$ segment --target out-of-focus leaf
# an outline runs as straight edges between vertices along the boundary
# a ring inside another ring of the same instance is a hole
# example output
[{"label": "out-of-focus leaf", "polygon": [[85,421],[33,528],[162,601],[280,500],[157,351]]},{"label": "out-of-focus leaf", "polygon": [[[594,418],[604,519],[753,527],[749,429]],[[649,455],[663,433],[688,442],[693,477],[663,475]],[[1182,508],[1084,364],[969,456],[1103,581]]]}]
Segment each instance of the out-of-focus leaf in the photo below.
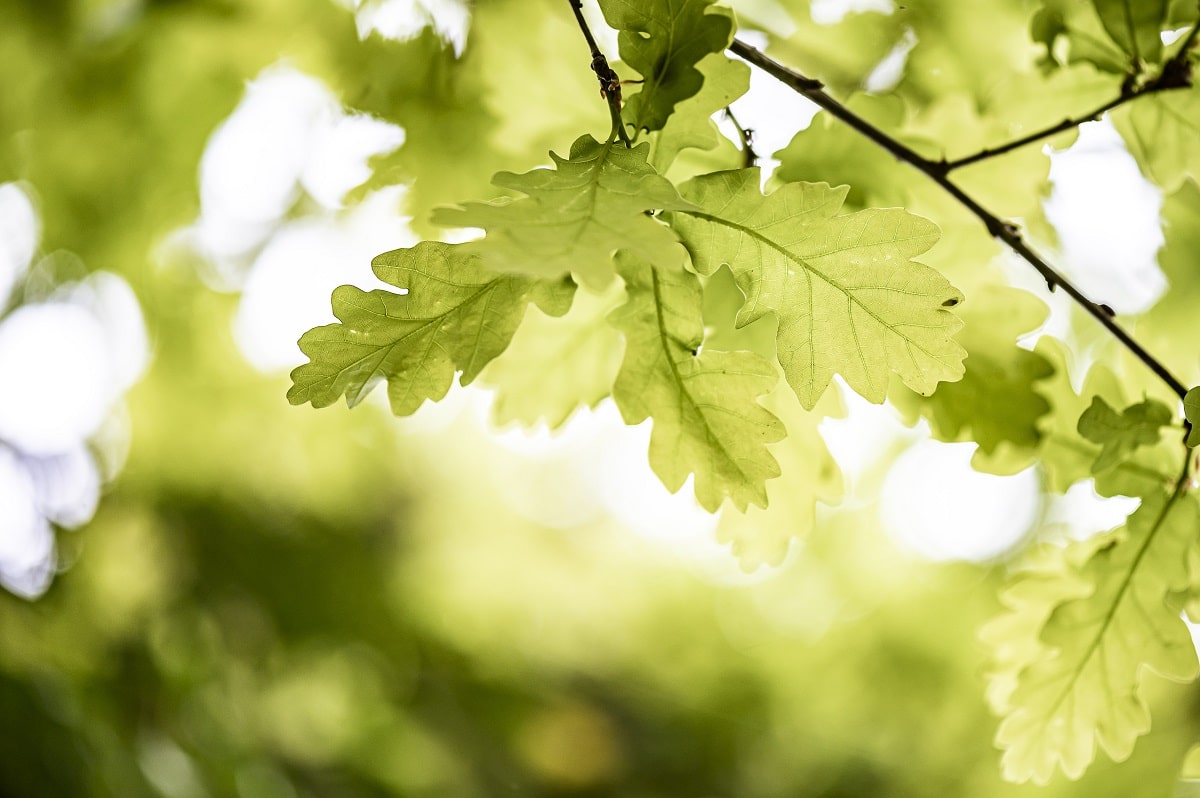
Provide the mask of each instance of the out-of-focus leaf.
[{"label": "out-of-focus leaf", "polygon": [[712,118],[713,114],[727,107],[748,90],[750,69],[745,63],[731,59],[720,53],[711,53],[697,65],[704,78],[703,87],[696,95],[680,103],[654,139],[650,162],[660,174],[665,174],[681,150],[689,148],[711,150],[718,146],[722,138]]},{"label": "out-of-focus leaf", "polygon": [[1161,59],[1162,43],[1160,36],[1167,14],[1167,0],[1092,0],[1103,27],[1109,35],[1132,59],[1145,63],[1156,63]]},{"label": "out-of-focus leaf", "polygon": [[1112,116],[1115,125],[1145,175],[1166,192],[1176,191],[1184,179],[1200,180],[1200,88],[1194,87],[1156,93],[1139,99],[1114,111]]},{"label": "out-of-focus leaf", "polygon": [[756,400],[777,383],[777,372],[764,358],[749,352],[700,351],[704,331],[700,319],[702,300],[699,280],[692,272],[660,270],[629,255],[620,255],[621,270],[629,300],[612,314],[612,322],[626,335],[626,353],[612,393],[626,423],[637,425],[649,417],[654,421],[649,458],[655,472],[671,492],[679,490],[689,474],[695,474],[695,495],[704,508],[715,513],[726,496],[741,510],[749,504],[767,505],[765,481],[780,474],[779,466],[765,445],[782,439],[786,433],[782,422]]},{"label": "out-of-focus leaf", "polygon": [[1158,442],[1160,428],[1171,422],[1171,411],[1163,404],[1154,400],[1147,400],[1129,407],[1118,414],[1102,397],[1094,396],[1090,407],[1081,415],[1077,427],[1079,433],[1085,438],[1102,446],[1101,452],[1093,464],[1092,471],[1098,474],[1108,470],[1129,458],[1137,448]]},{"label": "out-of-focus leaf", "polygon": [[366,292],[352,286],[341,286],[333,293],[333,310],[340,323],[313,328],[300,339],[300,347],[311,361],[292,370],[293,386],[287,396],[292,404],[312,403],[315,408],[331,405],[344,395],[349,406],[357,405],[381,380],[387,380],[389,400],[394,414],[410,415],[426,400],[439,400],[447,393],[456,371],[461,371],[460,384],[469,384],[487,364],[507,347],[530,301],[550,315],[561,315],[569,309],[575,288],[569,280],[542,280],[520,275],[498,275],[485,269],[479,256],[459,246],[424,241],[413,248],[383,253],[372,264],[377,277],[407,293],[398,294],[382,290]]},{"label": "out-of-focus leaf", "polygon": [[1192,448],[1200,445],[1200,409],[1200,387],[1194,387],[1187,392],[1184,401],[1184,408],[1185,416],[1192,425],[1187,438],[1187,445]]},{"label": "out-of-focus leaf", "polygon": [[606,317],[621,299],[620,283],[615,282],[602,296],[583,291],[577,293],[571,308],[564,316],[556,317],[530,310],[507,349],[489,365],[481,378],[482,382],[497,389],[492,411],[495,419],[500,425],[515,421],[530,427],[543,420],[551,429],[559,427],[578,407],[593,407],[610,393],[621,361],[623,346],[621,335],[607,323]]},{"label": "out-of-focus leaf", "polygon": [[530,273],[544,276],[577,275],[582,282],[600,291],[609,284],[614,273],[612,257],[619,248],[631,251],[663,268],[680,268],[684,254],[670,230],[648,215],[649,211],[691,207],[681,201],[674,187],[648,164],[649,143],[629,149],[617,141],[601,142],[585,135],[575,142],[567,160],[551,152],[556,169],[536,169],[520,175],[501,171],[493,179],[494,185],[527,194],[525,198],[488,203],[476,202],[435,211],[433,222],[447,226],[485,228],[487,236],[470,247],[484,256],[488,269]]},{"label": "out-of-focus leaf", "polygon": [[742,569],[750,573],[764,565],[777,566],[783,562],[793,540],[805,540],[816,522],[816,502],[832,504],[839,500],[843,491],[842,474],[818,430],[818,424],[825,417],[842,414],[837,392],[828,392],[820,407],[811,412],[802,409],[790,389],[781,384],[766,397],[764,404],[784,421],[787,429],[787,438],[770,446],[770,451],[778,460],[782,475],[767,482],[768,504],[766,508],[748,507],[743,513],[727,506],[722,511],[717,530],[718,541],[729,544]]},{"label": "out-of-focus leaf", "polygon": [[[1009,780],[1047,783],[1056,769],[1077,779],[1093,758],[1097,742],[1117,762],[1129,757],[1137,737],[1149,731],[1150,719],[1141,688],[1143,665],[1170,679],[1188,680],[1197,676],[1196,652],[1172,594],[1187,587],[1186,555],[1199,521],[1195,499],[1178,491],[1169,495],[1157,490],[1146,496],[1124,526],[1102,537],[1069,545],[1053,569],[1017,576],[1004,595],[1009,612],[984,632],[993,646],[999,647],[1007,689],[991,693],[995,710],[1005,715],[996,740],[1004,750],[1003,771]],[[1026,635],[1039,628],[1041,645],[1010,637],[1015,629]],[[1012,651],[1020,651],[1027,657],[1014,684]]]},{"label": "out-of-focus leaf", "polygon": [[722,52],[730,42],[733,30],[732,14],[726,9],[712,6],[712,0],[640,0],[636,3],[625,0],[600,0],[600,6],[609,25],[619,31],[620,59],[644,77],[641,90],[626,97],[623,116],[635,131],[662,129],[677,104],[700,91],[704,78],[696,65],[709,54]]},{"label": "out-of-focus leaf", "polygon": [[920,415],[928,419],[935,438],[948,441],[974,440],[983,452],[992,453],[1004,442],[1028,450],[1035,448],[1041,439],[1038,421],[1050,411],[1050,404],[1035,389],[1035,385],[1054,374],[1053,366],[1042,354],[1017,347],[1016,338],[1038,327],[1045,321],[1048,311],[1045,304],[1029,293],[1009,287],[986,286],[973,293],[971,301],[963,304],[959,313],[965,327],[955,338],[966,350],[965,371],[961,380],[940,385],[931,396],[921,397],[909,391],[893,390],[889,396],[912,424]]},{"label": "out-of-focus leaf", "polygon": [[1200,271],[1197,267],[1197,254],[1200,250],[1200,188],[1192,179],[1184,180],[1178,190],[1164,198],[1161,214],[1163,226],[1164,244],[1158,254],[1158,263],[1168,283],[1168,288],[1156,304],[1138,319],[1137,338],[1146,348],[1168,364],[1181,380],[1189,384],[1200,384],[1200,352],[1195,345],[1194,336],[1197,309],[1200,305]]},{"label": "out-of-focus leaf", "polygon": [[[846,206],[853,210],[873,206],[885,207],[906,206],[912,177],[911,169],[861,135],[846,131],[843,123],[827,113],[818,113],[808,127],[796,133],[787,146],[772,156],[781,163],[772,178],[787,182],[826,182],[832,185],[849,185]],[[895,96],[877,97],[859,94],[850,98],[847,104],[850,109],[883,130],[894,131],[901,129],[905,119],[904,102]]]},{"label": "out-of-focus leaf", "polygon": [[1055,53],[1058,38],[1063,37],[1068,43],[1067,64],[1083,62],[1091,64],[1101,71],[1118,74],[1125,74],[1132,66],[1129,57],[1108,33],[1097,11],[1097,6],[1102,0],[1090,4],[1068,0],[1043,0],[1041,7],[1032,18],[1031,37],[1046,48],[1046,57],[1040,62],[1044,67],[1052,68],[1058,64]]},{"label": "out-of-focus leaf", "polygon": [[805,408],[812,409],[835,372],[843,375],[851,387],[872,402],[883,402],[892,372],[918,393],[931,394],[938,382],[962,377],[964,351],[951,337],[962,325],[949,309],[962,301],[962,295],[933,269],[910,260],[935,244],[939,231],[933,223],[899,209],[870,209],[836,217],[848,190],[822,184],[788,183],[769,195],[761,194],[758,168],[701,176],[681,186],[682,195],[703,210],[672,213],[669,220],[684,240],[700,273],[711,274],[722,265],[729,265],[747,299],[737,321],[742,326],[773,312],[778,320],[778,356],[788,380]]}]

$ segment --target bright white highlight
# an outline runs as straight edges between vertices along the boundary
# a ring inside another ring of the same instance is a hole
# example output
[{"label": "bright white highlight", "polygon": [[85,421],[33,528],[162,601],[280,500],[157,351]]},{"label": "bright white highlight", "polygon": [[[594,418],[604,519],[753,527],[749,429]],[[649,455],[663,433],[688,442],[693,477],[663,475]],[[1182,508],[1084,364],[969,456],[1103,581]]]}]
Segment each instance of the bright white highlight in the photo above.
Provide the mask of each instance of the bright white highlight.
[{"label": "bright white highlight", "polygon": [[403,129],[365,115],[345,113],[325,83],[288,67],[276,65],[267,69],[248,85],[245,98],[211,136],[200,165],[201,216],[191,233],[195,247],[225,275],[234,269],[227,261],[244,258],[263,245],[305,190],[324,208],[339,209],[347,192],[369,178],[368,158],[396,150],[404,141]]},{"label": "bright white highlight", "polygon": [[822,25],[833,25],[841,22],[847,14],[852,13],[875,12],[886,15],[892,14],[896,5],[890,0],[813,0],[810,7],[810,14],[813,21]]},{"label": "bright white highlight", "polygon": [[891,91],[902,79],[909,54],[919,41],[912,29],[905,29],[903,37],[893,48],[875,67],[865,80],[863,86],[865,91],[873,93],[881,93]]},{"label": "bright white highlight", "polygon": [[1138,313],[1150,307],[1161,295],[1167,286],[1155,258],[1164,241],[1159,219],[1162,203],[1161,192],[1142,176],[1133,158],[1129,154],[1116,130],[1107,119],[1081,125],[1077,142],[1065,152],[1050,152],[1053,190],[1045,205],[1046,215],[1058,232],[1063,252],[1063,271],[1086,295],[1103,298],[1118,313]]},{"label": "bright white highlight", "polygon": [[[145,368],[149,346],[139,304],[127,282],[113,274],[97,271],[78,283],[60,287],[47,301],[20,306],[0,320],[0,457],[0,585],[25,598],[35,598],[47,588],[55,570],[54,539],[50,523],[69,528],[85,524],[95,514],[103,479],[87,441],[101,443],[99,432],[111,418],[121,394],[133,384]],[[0,311],[13,282],[28,269],[40,238],[40,222],[28,195],[12,184],[0,186],[0,278],[4,280]]]},{"label": "bright white highlight", "polygon": [[272,238],[255,261],[245,286],[234,324],[235,339],[251,365],[264,372],[289,369],[306,361],[296,342],[303,333],[316,325],[334,322],[329,298],[334,288],[347,283],[364,289],[389,288],[370,271],[373,257],[387,250],[415,245],[418,241],[399,212],[407,189],[399,186],[377,191],[357,207],[337,217],[308,217],[287,224]]},{"label": "bright white highlight", "polygon": [[344,6],[354,10],[357,29],[360,37],[364,39],[374,32],[386,38],[401,41],[411,40],[416,37],[426,28],[432,28],[440,38],[453,46],[456,56],[460,56],[465,48],[470,18],[470,12],[465,0],[337,0]]},{"label": "bright white highlight", "polygon": [[100,425],[109,410],[114,394],[104,330],[96,317],[81,307],[63,302],[18,307],[0,326],[0,374],[6,375],[4,387],[0,389],[0,438],[31,454],[50,455],[64,452],[92,434]]},{"label": "bright white highlight", "polygon": [[971,469],[970,460],[976,447],[974,443],[943,443],[927,439],[918,443],[898,458],[884,482],[880,510],[886,529],[904,546],[931,560],[985,561],[1003,554],[1021,541],[1036,521],[1039,504],[1039,484],[1033,468],[1005,477],[980,473]]},{"label": "bright white highlight", "polygon": [[10,449],[0,445],[0,584],[12,592],[25,598],[34,598],[44,592],[52,576],[55,564],[53,535],[45,518],[38,512],[33,481],[27,469]]},{"label": "bright white highlight", "polygon": [[29,195],[16,183],[0,184],[0,312],[4,308],[15,282],[24,274],[32,259],[40,237],[40,222]]}]

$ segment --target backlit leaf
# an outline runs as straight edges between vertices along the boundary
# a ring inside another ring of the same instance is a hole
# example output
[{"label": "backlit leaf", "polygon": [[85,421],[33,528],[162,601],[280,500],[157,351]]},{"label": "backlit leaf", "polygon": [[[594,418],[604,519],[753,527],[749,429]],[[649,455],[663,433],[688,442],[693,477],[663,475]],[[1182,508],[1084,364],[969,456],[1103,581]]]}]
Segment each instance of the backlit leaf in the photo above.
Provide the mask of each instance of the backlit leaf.
[{"label": "backlit leaf", "polygon": [[1097,396],[1092,398],[1092,404],[1080,417],[1077,428],[1083,437],[1103,447],[1092,467],[1093,473],[1102,473],[1127,460],[1138,447],[1158,443],[1159,429],[1172,421],[1171,411],[1160,402],[1149,400],[1133,405],[1118,414],[1102,397]]},{"label": "backlit leaf", "polygon": [[627,349],[612,393],[626,423],[637,424],[650,417],[654,422],[649,454],[651,466],[669,490],[678,491],[690,473],[695,475],[695,495],[704,508],[715,513],[726,496],[740,509],[750,504],[767,505],[765,481],[780,474],[779,466],[765,445],[783,439],[785,426],[756,400],[771,390],[778,378],[775,368],[763,358],[750,352],[700,351],[704,331],[700,322],[701,294],[699,279],[690,272],[661,270],[623,254],[621,272],[629,299],[610,318],[625,335]]},{"label": "backlit leaf", "polygon": [[747,299],[737,321],[740,327],[773,312],[778,320],[778,356],[787,378],[805,408],[812,408],[836,372],[869,401],[882,402],[893,372],[917,393],[931,394],[938,382],[962,377],[964,351],[951,337],[962,325],[950,311],[963,296],[939,273],[909,259],[929,249],[939,237],[935,224],[899,209],[869,209],[837,217],[848,189],[824,184],[788,183],[767,196],[760,191],[758,168],[704,175],[681,186],[681,194],[703,210],[672,213],[668,219],[685,242],[700,273],[709,274],[728,263]]},{"label": "backlit leaf", "polygon": [[1194,387],[1187,392],[1184,401],[1184,410],[1186,418],[1192,425],[1187,438],[1187,445],[1192,448],[1200,445],[1200,409],[1200,387]]},{"label": "backlit leaf", "polygon": [[495,185],[529,195],[516,200],[504,199],[489,203],[475,202],[434,211],[433,222],[447,226],[485,228],[487,237],[471,244],[472,250],[482,254],[489,269],[556,277],[574,273],[582,282],[600,291],[609,284],[614,273],[612,255],[624,248],[662,267],[681,268],[684,253],[670,230],[647,214],[653,210],[686,208],[673,186],[648,164],[649,143],[629,149],[619,142],[599,142],[587,135],[575,142],[567,160],[551,152],[555,169],[536,169],[520,175],[501,171],[493,179]]},{"label": "backlit leaf", "polygon": [[558,427],[579,407],[593,407],[610,393],[622,357],[623,343],[620,333],[607,323],[606,316],[621,301],[622,293],[619,283],[615,281],[608,291],[598,296],[585,291],[577,292],[571,309],[562,317],[555,317],[533,310],[529,311],[509,346],[483,373],[480,381],[497,389],[492,415],[500,425],[516,421],[529,428],[542,420],[552,429]]},{"label": "backlit leaf", "polygon": [[620,60],[641,74],[644,81],[640,90],[625,97],[624,119],[636,131],[662,129],[677,104],[700,91],[704,78],[695,66],[708,54],[721,52],[728,46],[733,30],[732,15],[725,9],[712,6],[712,0],[600,0],[599,4],[609,25],[619,31]]},{"label": "backlit leaf", "polygon": [[[1170,679],[1187,680],[1197,676],[1196,651],[1171,594],[1188,586],[1186,555],[1199,521],[1195,500],[1186,494],[1153,492],[1120,528],[1100,538],[1071,544],[1064,552],[1058,569],[1031,576],[1018,574],[1004,596],[1010,612],[986,636],[996,645],[1009,645],[1029,657],[1009,695],[1003,689],[992,694],[996,709],[1006,715],[997,734],[997,743],[1004,749],[1003,770],[1009,780],[1046,783],[1057,769],[1076,779],[1093,759],[1097,742],[1117,762],[1129,757],[1137,737],[1149,731],[1150,719],[1142,691],[1143,665]],[[1007,638],[1011,631],[1037,629],[1040,617],[1047,617],[1038,647]]]},{"label": "backlit leaf", "polygon": [[569,280],[546,281],[519,275],[497,275],[484,269],[480,258],[460,246],[424,241],[413,248],[383,253],[372,262],[377,277],[407,292],[402,294],[381,290],[366,292],[352,286],[341,286],[333,292],[333,313],[341,322],[311,329],[300,340],[301,349],[311,360],[292,371],[293,386],[287,396],[292,404],[312,403],[315,408],[331,405],[344,395],[349,406],[357,405],[375,385],[386,379],[391,409],[398,415],[410,415],[427,399],[437,401],[447,393],[456,371],[461,372],[460,384],[469,384],[487,364],[507,347],[530,301],[552,316],[567,312],[575,289]]},{"label": "backlit leaf", "polygon": [[1143,63],[1157,63],[1160,59],[1162,48],[1161,33],[1167,14],[1167,0],[1092,0],[1102,24],[1111,38],[1132,58]]}]

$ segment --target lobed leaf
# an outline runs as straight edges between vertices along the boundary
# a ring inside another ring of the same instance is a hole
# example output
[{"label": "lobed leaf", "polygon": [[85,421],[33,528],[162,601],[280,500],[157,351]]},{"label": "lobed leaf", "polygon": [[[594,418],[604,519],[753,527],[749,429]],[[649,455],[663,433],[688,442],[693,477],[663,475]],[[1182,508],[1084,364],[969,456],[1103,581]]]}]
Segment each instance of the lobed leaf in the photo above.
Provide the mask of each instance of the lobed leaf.
[{"label": "lobed leaf", "polygon": [[331,405],[344,395],[349,406],[357,405],[381,380],[387,380],[390,405],[396,415],[410,415],[427,399],[436,401],[446,394],[457,370],[461,372],[460,384],[469,384],[491,360],[507,348],[530,301],[550,315],[561,315],[569,309],[575,286],[568,280],[547,281],[519,275],[498,275],[485,270],[480,257],[461,246],[424,241],[413,248],[392,251],[375,257],[372,268],[380,279],[407,292],[403,295],[381,290],[366,292],[352,286],[341,286],[333,293],[333,310],[340,323],[314,328],[300,337],[300,348],[311,360],[291,371],[293,383],[287,397],[295,405],[311,402],[315,408]]},{"label": "lobed leaf", "polygon": [[[1003,597],[1011,612],[989,626],[986,635],[994,645],[1010,647],[1000,652],[1002,658],[1017,652],[1028,659],[1013,682],[1011,658],[1000,675],[1002,688],[991,693],[995,708],[1006,715],[997,733],[997,744],[1004,748],[1003,771],[1008,780],[1047,783],[1056,769],[1076,779],[1093,759],[1097,742],[1117,762],[1129,757],[1137,737],[1150,729],[1150,718],[1142,692],[1143,665],[1172,680],[1189,680],[1197,675],[1196,651],[1171,594],[1188,586],[1186,556],[1200,518],[1194,498],[1177,491],[1169,495],[1157,490],[1147,495],[1125,525],[1101,538],[1070,544],[1056,570],[1017,575]],[[1009,636],[1036,629],[1045,616],[1038,647]]]},{"label": "lobed leaf", "polygon": [[702,210],[671,213],[668,220],[683,239],[699,272],[709,274],[727,263],[747,299],[736,320],[740,327],[773,312],[778,320],[778,356],[786,377],[805,408],[811,410],[836,372],[842,375],[851,387],[872,402],[883,402],[892,372],[919,394],[931,393],[939,381],[961,378],[965,353],[952,337],[962,324],[948,309],[962,301],[962,295],[933,269],[909,260],[934,245],[939,231],[933,223],[899,209],[869,209],[836,217],[848,190],[822,184],[790,183],[765,196],[759,189],[759,170],[755,168],[700,176],[681,186],[681,193]]},{"label": "lobed leaf", "polygon": [[1118,414],[1101,396],[1094,396],[1090,406],[1081,416],[1077,425],[1078,432],[1089,441],[1100,444],[1102,448],[1092,467],[1092,472],[1097,474],[1111,469],[1128,460],[1137,448],[1158,443],[1160,427],[1170,424],[1172,419],[1171,411],[1163,404],[1154,400],[1148,400],[1130,406]]},{"label": "lobed leaf", "polygon": [[660,174],[665,174],[680,152],[690,148],[712,151],[721,141],[721,136],[712,117],[748,91],[750,70],[744,62],[731,59],[720,53],[712,53],[697,64],[704,81],[702,88],[696,95],[680,103],[654,139],[651,162]]},{"label": "lobed leaf", "polygon": [[625,333],[626,351],[612,394],[627,424],[638,424],[650,417],[654,422],[649,454],[651,466],[669,490],[677,491],[691,473],[695,475],[695,495],[704,508],[714,513],[727,496],[742,510],[749,504],[767,505],[765,481],[780,474],[779,466],[765,445],[784,438],[784,424],[756,400],[771,390],[778,377],[772,364],[751,352],[700,351],[703,335],[701,320],[701,288],[698,278],[689,272],[664,270],[625,255],[619,257],[629,300],[611,314],[612,323]]},{"label": "lobed leaf", "polygon": [[703,78],[696,66],[706,55],[722,52],[729,44],[733,31],[733,18],[727,10],[713,7],[711,0],[601,0],[599,4],[608,24],[620,32],[618,38],[621,60],[643,76],[642,89],[625,98],[624,119],[636,130],[656,131],[663,128],[677,103],[692,97],[701,89]]},{"label": "lobed leaf", "polygon": [[520,175],[502,171],[493,178],[494,185],[527,194],[523,199],[468,203],[460,207],[438,209],[433,216],[434,223],[447,226],[484,228],[487,236],[470,247],[483,256],[490,270],[530,273],[550,278],[574,273],[581,282],[600,291],[611,282],[614,271],[612,256],[617,250],[629,250],[661,267],[682,268],[683,253],[671,231],[649,215],[649,211],[687,208],[670,182],[658,175],[648,162],[649,143],[630,148],[614,141],[601,143],[586,134],[574,143],[566,160],[551,152],[555,169],[540,168]]},{"label": "lobed leaf", "polygon": [[1049,314],[1046,304],[1028,292],[1005,286],[986,286],[973,293],[973,302],[964,305],[961,314],[965,326],[956,338],[967,352],[964,375],[960,381],[943,384],[929,397],[920,397],[908,391],[894,389],[889,395],[911,425],[920,416],[927,418],[936,439],[950,441],[975,441],[984,454],[992,454],[1005,442],[1029,452],[1040,443],[1039,420],[1050,412],[1050,405],[1034,387],[1054,374],[1053,366],[1043,354],[1018,347],[1016,339],[1040,326]]},{"label": "lobed leaf", "polygon": [[561,425],[579,407],[593,407],[610,392],[621,361],[623,345],[621,335],[607,323],[606,317],[622,299],[620,284],[616,281],[602,296],[578,291],[568,313],[558,318],[534,311],[528,313],[506,351],[490,364],[480,379],[497,390],[492,414],[497,423],[504,424],[515,421],[530,428],[542,420],[552,429]]}]

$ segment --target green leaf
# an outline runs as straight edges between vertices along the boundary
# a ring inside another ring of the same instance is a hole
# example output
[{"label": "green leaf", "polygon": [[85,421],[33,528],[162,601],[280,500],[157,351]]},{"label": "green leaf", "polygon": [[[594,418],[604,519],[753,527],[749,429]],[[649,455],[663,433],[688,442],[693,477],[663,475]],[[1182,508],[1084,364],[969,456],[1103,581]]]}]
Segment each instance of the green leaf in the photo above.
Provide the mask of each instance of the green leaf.
[{"label": "green leaf", "polygon": [[1079,433],[1088,440],[1101,445],[1102,449],[1092,467],[1092,472],[1098,474],[1108,470],[1129,458],[1138,447],[1158,443],[1160,428],[1171,423],[1172,417],[1171,411],[1163,404],[1154,400],[1147,400],[1129,407],[1119,414],[1101,397],[1097,396],[1092,399],[1092,405],[1081,415],[1077,427]]},{"label": "green leaf", "polygon": [[1098,6],[1106,0],[1098,0],[1091,4],[1070,0],[1043,0],[1042,7],[1032,18],[1031,37],[1038,43],[1045,45],[1047,56],[1038,62],[1045,68],[1051,69],[1058,64],[1054,52],[1058,37],[1065,37],[1068,43],[1067,64],[1087,63],[1104,72],[1115,74],[1126,74],[1131,67],[1129,55],[1106,29],[1106,24],[1100,17]]},{"label": "green leaf", "polygon": [[[831,185],[849,185],[847,204],[855,209],[877,206],[887,207],[907,205],[912,182],[908,167],[863,136],[848,135],[842,122],[826,112],[816,114],[808,127],[797,132],[786,147],[772,156],[781,163],[773,178],[786,182],[827,182]],[[882,130],[893,131],[901,128],[905,120],[905,104],[899,97],[856,94],[847,101],[848,108]]]},{"label": "green leaf", "polygon": [[1114,124],[1124,139],[1127,147],[1147,177],[1167,192],[1175,191],[1186,177],[1200,181],[1200,89],[1194,88],[1154,93],[1113,111]]},{"label": "green leaf", "polygon": [[607,323],[606,317],[622,298],[621,283],[615,282],[602,296],[583,291],[577,292],[571,310],[559,319],[534,310],[528,313],[505,352],[490,364],[481,377],[482,382],[497,389],[492,416],[499,425],[515,421],[530,428],[542,420],[551,428],[558,428],[577,407],[593,407],[610,392],[621,361],[623,346],[622,336]]},{"label": "green leaf", "polygon": [[618,40],[621,60],[643,76],[642,89],[625,98],[624,119],[636,130],[656,131],[663,128],[677,103],[692,97],[701,89],[703,78],[696,66],[707,54],[722,52],[729,44],[733,31],[733,18],[728,9],[712,7],[712,0],[641,0],[635,3],[628,0],[600,0],[599,4],[608,24],[620,32]]},{"label": "green leaf", "polygon": [[1164,243],[1158,254],[1158,263],[1168,283],[1168,288],[1156,304],[1138,319],[1137,336],[1140,343],[1164,362],[1169,364],[1185,384],[1200,384],[1200,358],[1196,357],[1194,334],[1196,326],[1196,310],[1200,305],[1200,270],[1196,266],[1200,243],[1200,188],[1193,180],[1185,180],[1177,191],[1164,198],[1161,213]]},{"label": "green leaf", "polygon": [[387,380],[391,409],[398,415],[410,415],[427,399],[437,401],[447,393],[456,371],[461,371],[460,384],[469,384],[487,364],[507,347],[530,301],[552,316],[567,312],[575,289],[568,280],[548,281],[517,275],[497,275],[485,270],[479,257],[460,246],[424,241],[413,248],[392,251],[375,257],[372,268],[380,279],[407,292],[402,295],[382,290],[366,292],[352,286],[341,286],[333,292],[333,310],[340,323],[314,328],[300,338],[300,347],[311,361],[292,370],[293,385],[287,399],[295,405],[311,402],[315,408],[329,406],[345,395],[348,406],[357,405],[380,380]]},{"label": "green leaf", "polygon": [[1194,447],[1200,445],[1200,409],[1200,387],[1194,387],[1187,392],[1184,399],[1184,412],[1187,419],[1192,425],[1187,438],[1187,446]]},{"label": "green leaf", "polygon": [[834,505],[843,495],[842,474],[819,432],[819,424],[825,417],[845,415],[837,392],[829,392],[814,412],[802,410],[795,396],[786,385],[781,384],[764,399],[764,404],[785,422],[788,434],[785,439],[770,446],[770,451],[778,460],[783,475],[767,482],[768,505],[764,508],[750,506],[740,513],[728,505],[722,510],[716,533],[718,541],[729,545],[744,572],[752,572],[764,565],[777,566],[782,565],[793,540],[804,540],[815,526],[817,502]]},{"label": "green leaf", "polygon": [[[990,693],[996,710],[1006,715],[997,733],[997,744],[1004,748],[1003,771],[1008,780],[1047,783],[1057,767],[1070,778],[1078,778],[1093,758],[1096,742],[1117,762],[1129,757],[1137,737],[1150,729],[1150,719],[1141,688],[1143,665],[1172,680],[1191,680],[1197,673],[1196,651],[1171,594],[1188,586],[1186,556],[1200,518],[1192,496],[1152,492],[1121,528],[1101,537],[1069,545],[1055,567],[1016,576],[1003,597],[1010,613],[985,629],[985,637],[998,647],[1000,687]],[[1047,619],[1040,633],[1041,646],[1015,635],[1039,628],[1042,617]]]},{"label": "green leaf", "polygon": [[962,324],[948,309],[962,301],[962,295],[933,269],[909,260],[934,245],[939,231],[933,223],[899,209],[870,209],[836,217],[848,190],[823,184],[790,183],[765,196],[760,190],[758,168],[701,176],[681,186],[681,193],[703,210],[672,213],[668,219],[686,244],[698,271],[709,275],[725,263],[731,268],[747,300],[737,319],[740,327],[773,312],[778,320],[778,355],[786,377],[805,408],[812,408],[836,372],[870,402],[883,402],[892,372],[918,393],[931,393],[939,381],[961,378],[965,353],[952,337]]},{"label": "green leaf", "polygon": [[943,384],[929,397],[921,397],[908,391],[892,390],[889,396],[912,425],[920,415],[928,419],[935,438],[947,441],[976,441],[983,453],[994,453],[1003,442],[1025,449],[1035,449],[1042,437],[1037,422],[1050,411],[1049,402],[1034,390],[1036,384],[1054,374],[1052,364],[1041,354],[1023,349],[1016,345],[1017,338],[1044,323],[1049,310],[1043,302],[1027,292],[1008,287],[986,286],[972,294],[972,302],[964,304],[960,313],[965,326],[956,338],[967,352],[964,375],[960,381]]},{"label": "green leaf", "polygon": [[1160,36],[1167,14],[1167,0],[1093,0],[1093,4],[1105,30],[1121,49],[1135,60],[1144,63],[1156,63],[1161,59],[1162,43]]},{"label": "green leaf", "polygon": [[778,378],[775,369],[764,359],[750,352],[700,351],[704,332],[700,320],[702,298],[699,279],[691,272],[662,270],[628,256],[619,257],[629,300],[611,315],[612,322],[626,335],[626,353],[612,393],[626,423],[637,425],[649,417],[654,421],[649,453],[651,466],[669,490],[677,492],[691,472],[695,474],[695,495],[702,506],[714,513],[727,496],[742,510],[750,503],[766,505],[765,481],[781,474],[777,463],[765,445],[784,438],[784,425],[755,399],[771,390]]},{"label": "green leaf", "polygon": [[748,90],[750,70],[744,62],[732,60],[720,52],[707,55],[697,66],[704,78],[703,88],[696,95],[680,103],[654,139],[650,162],[660,174],[664,174],[682,150],[690,148],[712,151],[723,139],[711,117],[726,107]]},{"label": "green leaf", "polygon": [[683,253],[671,231],[647,214],[653,210],[690,208],[680,199],[674,187],[647,163],[650,146],[645,143],[631,149],[613,141],[602,143],[586,135],[574,142],[567,160],[551,152],[556,169],[536,169],[520,175],[507,172],[498,173],[492,180],[498,186],[529,195],[517,200],[502,199],[491,203],[473,202],[458,208],[442,208],[434,212],[433,222],[446,226],[485,228],[487,236],[470,247],[484,256],[488,269],[529,273],[548,277],[575,274],[583,284],[600,291],[609,284],[614,273],[612,257],[617,250],[630,250],[660,267],[681,268]]}]

